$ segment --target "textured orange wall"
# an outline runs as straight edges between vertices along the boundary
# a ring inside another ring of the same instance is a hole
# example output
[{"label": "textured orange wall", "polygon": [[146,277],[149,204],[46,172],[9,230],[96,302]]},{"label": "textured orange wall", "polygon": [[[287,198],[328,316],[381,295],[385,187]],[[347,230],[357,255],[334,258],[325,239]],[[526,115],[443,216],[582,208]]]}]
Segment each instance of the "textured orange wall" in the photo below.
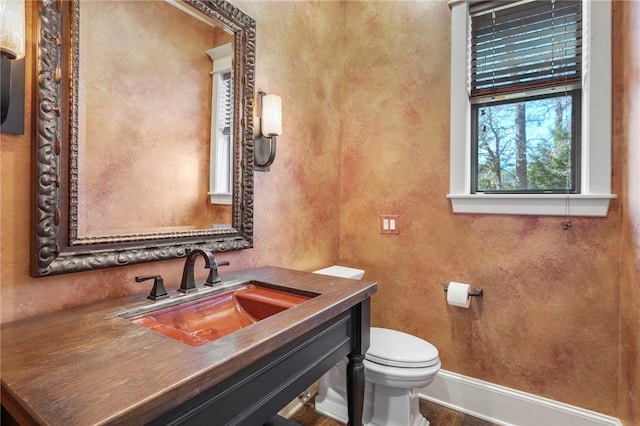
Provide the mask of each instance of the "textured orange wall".
[{"label": "textured orange wall", "polygon": [[623,163],[621,170],[621,206],[622,216],[621,239],[621,286],[620,290],[621,308],[621,353],[619,397],[619,416],[626,426],[640,424],[640,220],[640,2],[617,1],[614,11],[614,27],[619,29],[615,35],[614,43],[616,55],[614,65],[614,98],[618,100],[615,105],[614,114],[614,140]]},{"label": "textured orange wall", "polygon": [[[366,269],[365,278],[379,281],[379,291],[373,298],[372,323],[409,332],[431,341],[439,350],[444,369],[617,416],[619,349],[619,266],[620,204],[614,200],[607,218],[575,218],[569,232],[562,229],[563,218],[474,215],[453,215],[446,195],[449,188],[449,128],[460,123],[449,123],[450,13],[446,1],[408,2],[346,2],[341,227],[341,263]],[[466,282],[484,289],[485,297],[473,301],[469,310],[447,306],[443,285],[452,280]],[[400,236],[379,234],[380,214],[399,214]],[[617,149],[613,169],[618,170],[623,159]],[[621,191],[619,172],[613,190]]]},{"label": "textured orange wall", "polygon": [[[257,20],[257,88],[283,96],[284,134],[279,140],[277,160],[270,173],[256,173],[255,249],[218,255],[219,260],[231,260],[229,271],[268,264],[310,271],[335,262],[366,268],[366,278],[380,281],[373,303],[373,324],[406,330],[430,341],[440,348],[443,368],[609,414],[621,416],[629,425],[638,423],[638,330],[639,184],[638,123],[638,53],[638,4],[616,1],[616,40],[624,40],[624,48],[616,44],[615,61],[623,54],[633,58],[617,76],[615,96],[614,191],[621,196],[605,219],[574,219],[571,231],[561,231],[561,218],[453,215],[447,202],[449,151],[449,11],[445,2],[235,2]],[[168,283],[178,283],[183,262],[177,260],[36,279],[28,277],[29,236],[30,138],[1,134],[1,232],[1,318],[2,322],[137,292],[145,293],[132,279],[137,274],[162,273]],[[451,280],[466,281],[485,289],[486,294],[467,311],[446,306],[442,285]],[[378,233],[379,214],[400,214],[400,236],[383,236]],[[33,57],[27,56],[27,69],[33,69]],[[27,133],[33,127],[27,116]]]},{"label": "textured orange wall", "polygon": [[[340,69],[334,59],[334,51],[342,46],[342,32],[332,30],[342,26],[343,6],[337,2],[310,3],[302,1],[293,3],[265,2],[244,2],[239,5],[257,20],[257,48],[256,89],[278,94],[282,97],[284,116],[284,134],[279,139],[277,158],[270,173],[255,173],[255,249],[219,254],[217,260],[229,260],[232,266],[220,268],[222,273],[266,264],[304,270],[313,270],[335,263],[338,258],[339,197],[336,190],[339,186],[340,130],[339,109],[341,92]],[[26,136],[1,135],[0,182],[1,201],[0,230],[1,321],[3,322],[138,292],[149,292],[149,285],[133,283],[135,275],[162,273],[166,283],[178,283],[182,272],[182,260],[148,263],[97,271],[34,279],[29,276],[29,263],[31,131],[33,127],[30,117],[31,91],[26,89]],[[33,55],[30,51],[26,59],[28,87],[32,81]],[[31,28],[31,5],[29,0],[27,28]],[[201,268],[199,280],[206,278],[205,270]]]}]

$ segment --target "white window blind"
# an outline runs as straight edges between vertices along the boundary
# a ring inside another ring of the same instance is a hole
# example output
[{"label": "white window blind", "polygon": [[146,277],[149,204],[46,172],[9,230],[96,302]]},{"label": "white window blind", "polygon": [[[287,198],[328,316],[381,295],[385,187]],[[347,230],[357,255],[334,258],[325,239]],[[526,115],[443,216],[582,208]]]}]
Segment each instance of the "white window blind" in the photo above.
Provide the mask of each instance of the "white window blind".
[{"label": "white window blind", "polygon": [[233,110],[233,98],[231,72],[227,72],[222,75],[222,84],[220,85],[221,95],[221,101],[218,106],[219,107],[218,116],[220,117],[219,124],[220,131],[225,135],[231,135],[231,126]]},{"label": "white window blind", "polygon": [[231,194],[232,190],[231,168],[232,166],[232,136],[233,90],[231,72],[224,72],[219,75],[220,80],[218,86],[220,93],[218,105],[218,129],[220,133],[220,137],[216,140],[218,157],[214,167],[215,173],[215,177],[214,192],[221,194]]},{"label": "white window blind", "polygon": [[582,63],[581,57],[582,43],[582,1],[568,0],[534,0],[536,1],[512,2],[481,1],[470,4],[471,26],[471,56],[470,60],[471,98],[475,99],[527,91],[563,86],[568,89],[580,87]]}]

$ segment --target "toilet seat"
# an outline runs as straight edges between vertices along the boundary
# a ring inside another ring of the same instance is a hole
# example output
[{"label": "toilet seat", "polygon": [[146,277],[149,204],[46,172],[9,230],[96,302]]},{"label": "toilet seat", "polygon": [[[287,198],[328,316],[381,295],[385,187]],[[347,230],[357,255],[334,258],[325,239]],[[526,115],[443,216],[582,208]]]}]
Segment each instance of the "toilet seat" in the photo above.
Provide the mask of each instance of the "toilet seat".
[{"label": "toilet seat", "polygon": [[399,388],[422,388],[428,386],[433,380],[435,376],[441,368],[441,364],[439,360],[433,366],[418,368],[409,368],[395,367],[376,363],[365,359],[364,363],[366,380],[372,383]]},{"label": "toilet seat", "polygon": [[415,336],[403,332],[382,328],[370,327],[370,346],[365,356],[365,360],[381,365],[386,366],[402,368],[425,368],[434,366],[440,364],[438,350],[431,344]]}]

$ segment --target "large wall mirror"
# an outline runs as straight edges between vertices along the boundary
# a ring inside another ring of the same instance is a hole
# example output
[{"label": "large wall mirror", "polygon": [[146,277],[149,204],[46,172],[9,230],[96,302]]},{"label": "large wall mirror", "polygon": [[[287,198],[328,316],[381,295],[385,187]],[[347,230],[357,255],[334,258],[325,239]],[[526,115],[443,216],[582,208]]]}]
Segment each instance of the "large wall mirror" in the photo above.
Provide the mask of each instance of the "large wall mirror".
[{"label": "large wall mirror", "polygon": [[255,52],[255,20],[225,0],[116,1],[112,0],[44,0],[37,4],[37,60],[35,97],[33,235],[32,275],[43,276],[182,257],[189,249],[198,248],[219,252],[253,247],[253,112]]}]

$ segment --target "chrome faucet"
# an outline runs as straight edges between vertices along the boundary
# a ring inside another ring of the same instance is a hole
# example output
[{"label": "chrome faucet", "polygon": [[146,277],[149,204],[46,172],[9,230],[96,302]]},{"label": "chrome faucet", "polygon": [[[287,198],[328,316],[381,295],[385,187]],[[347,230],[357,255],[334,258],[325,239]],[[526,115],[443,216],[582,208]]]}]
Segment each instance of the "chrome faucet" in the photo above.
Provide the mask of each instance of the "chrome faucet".
[{"label": "chrome faucet", "polygon": [[195,280],[194,268],[197,255],[202,255],[205,260],[205,267],[209,269],[214,268],[217,272],[217,265],[213,253],[198,249],[188,252],[185,262],[180,288],[177,291],[185,294],[197,291]]}]

